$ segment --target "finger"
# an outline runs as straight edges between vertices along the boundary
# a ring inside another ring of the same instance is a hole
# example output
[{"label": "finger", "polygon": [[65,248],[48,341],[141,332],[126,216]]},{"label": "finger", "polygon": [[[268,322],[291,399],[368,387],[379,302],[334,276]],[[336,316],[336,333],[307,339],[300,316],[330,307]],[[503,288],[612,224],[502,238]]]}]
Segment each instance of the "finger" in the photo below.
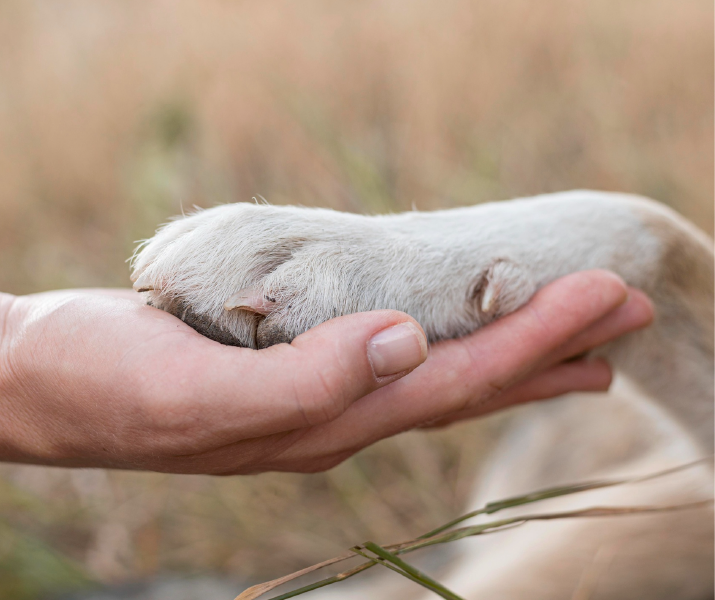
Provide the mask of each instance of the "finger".
[{"label": "finger", "polygon": [[634,288],[629,288],[627,301],[613,310],[560,347],[545,360],[543,364],[556,364],[572,357],[578,356],[614,340],[623,335],[649,326],[654,320],[654,308],[650,299],[641,291]]},{"label": "finger", "polygon": [[430,423],[427,427],[441,427],[460,420],[472,418],[519,403],[550,398],[576,391],[607,391],[613,375],[609,367],[604,360],[581,360],[568,364],[558,364],[563,361],[582,354],[611,341],[623,335],[647,326],[652,323],[654,314],[653,304],[643,292],[634,288],[629,288],[629,296],[625,303],[619,306],[569,341],[543,361],[546,370],[514,386],[478,405]]},{"label": "finger", "polygon": [[316,446],[327,452],[341,452],[351,448],[355,450],[381,439],[415,427],[422,423],[465,409],[498,393],[529,374],[546,354],[553,352],[625,301],[627,297],[627,288],[621,279],[606,271],[596,270],[576,273],[551,283],[538,292],[526,306],[512,314],[462,339],[440,342],[432,347],[427,361],[408,376],[352,404],[346,412],[332,422],[318,427],[286,451],[281,459],[298,461],[309,458]]},{"label": "finger", "polygon": [[[427,429],[445,427],[459,421],[475,418],[522,403],[555,398],[571,392],[606,392],[612,381],[612,370],[604,359],[587,359],[558,365],[527,379],[503,392],[456,412],[442,416],[418,427]],[[303,430],[291,433],[279,439],[275,437],[271,440],[270,454],[266,454],[266,447],[255,445],[241,443],[241,456],[252,449],[255,453],[251,470],[261,471],[270,470],[313,472],[329,469],[353,455],[362,448],[362,443],[345,448],[345,443],[337,447],[316,443],[312,430]],[[312,455],[303,455],[296,451],[304,443],[310,447]],[[225,452],[220,463],[232,465],[232,460]],[[231,465],[227,473],[246,472]]]},{"label": "finger", "polygon": [[180,359],[185,368],[190,368],[190,376],[182,378],[190,385],[180,393],[192,408],[191,413],[210,436],[211,444],[220,445],[223,436],[231,440],[269,435],[331,421],[343,413],[356,400],[404,376],[426,359],[428,351],[425,334],[415,320],[403,313],[385,310],[350,315],[333,319],[299,336],[290,344],[280,344],[258,351],[226,347],[206,340],[198,343]]},{"label": "finger", "polygon": [[[211,450],[182,458],[172,470],[171,463],[163,463],[162,469],[186,473],[207,473],[219,475],[252,474],[270,470],[300,472],[315,472],[327,470],[353,455],[361,446],[333,448],[317,443],[311,427],[268,436],[232,442]],[[531,378],[488,400],[483,404],[447,415],[419,427],[426,428],[441,428],[462,420],[470,419],[517,404],[556,397],[571,392],[591,392],[606,391],[611,383],[612,376],[610,368],[604,360],[598,359],[561,364]],[[311,451],[309,455],[295,454],[295,447],[306,443]]]},{"label": "finger", "polygon": [[[538,368],[544,356],[554,353],[620,306],[624,304],[628,296],[626,284],[615,274],[600,270],[575,273],[565,277],[543,288],[520,310],[461,340],[450,341],[433,348],[431,358],[432,368],[450,374],[450,379],[440,382],[441,387],[455,390],[460,401],[480,395],[490,396],[500,392]],[[458,346],[461,355],[454,356]],[[416,375],[424,373],[421,369]]]},{"label": "finger", "polygon": [[612,381],[612,370],[604,359],[584,360],[560,364],[526,379],[503,392],[465,409],[445,416],[420,427],[427,428],[443,427],[455,422],[476,417],[522,403],[553,398],[572,392],[604,392],[608,390]]}]

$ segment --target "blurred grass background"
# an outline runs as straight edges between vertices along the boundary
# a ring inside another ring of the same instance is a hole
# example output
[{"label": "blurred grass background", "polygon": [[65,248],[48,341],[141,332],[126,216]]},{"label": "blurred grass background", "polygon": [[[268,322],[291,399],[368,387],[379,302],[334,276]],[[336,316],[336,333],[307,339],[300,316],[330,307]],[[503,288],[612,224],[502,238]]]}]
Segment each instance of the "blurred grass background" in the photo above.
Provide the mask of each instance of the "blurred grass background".
[{"label": "blurred grass background", "polygon": [[[152,235],[157,224],[185,208],[262,196],[272,203],[296,203],[370,212],[437,208],[573,188],[592,188],[642,193],[668,203],[713,233],[713,8],[711,0],[443,0],[439,2],[280,0],[268,3],[221,0],[3,0],[0,4],[0,290],[19,294],[60,287],[128,286],[127,264],[136,240]],[[30,600],[92,581],[112,583],[169,573],[227,573],[248,582],[271,577],[317,561],[367,537],[386,542],[409,537],[453,516],[467,495],[472,474],[499,423],[485,422],[431,434],[412,433],[378,445],[328,473],[314,476],[268,475],[228,479],[12,466],[0,467],[0,598]]]}]

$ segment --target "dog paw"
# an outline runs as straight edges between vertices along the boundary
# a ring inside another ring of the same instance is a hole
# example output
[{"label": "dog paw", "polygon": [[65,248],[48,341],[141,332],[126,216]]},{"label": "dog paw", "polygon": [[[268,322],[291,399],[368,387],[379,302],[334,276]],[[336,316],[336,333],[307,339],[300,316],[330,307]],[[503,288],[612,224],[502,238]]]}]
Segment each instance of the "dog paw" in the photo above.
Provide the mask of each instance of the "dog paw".
[{"label": "dog paw", "polygon": [[483,248],[476,256],[470,244],[460,243],[459,233],[435,232],[430,218],[423,213],[370,217],[325,210],[237,203],[202,211],[167,224],[137,250],[133,263],[134,288],[146,296],[147,303],[175,315],[203,335],[225,344],[257,348],[288,342],[305,331],[333,317],[376,309],[395,309],[409,313],[424,327],[430,341],[461,336],[515,309],[527,301],[536,288],[527,271],[518,261]]}]

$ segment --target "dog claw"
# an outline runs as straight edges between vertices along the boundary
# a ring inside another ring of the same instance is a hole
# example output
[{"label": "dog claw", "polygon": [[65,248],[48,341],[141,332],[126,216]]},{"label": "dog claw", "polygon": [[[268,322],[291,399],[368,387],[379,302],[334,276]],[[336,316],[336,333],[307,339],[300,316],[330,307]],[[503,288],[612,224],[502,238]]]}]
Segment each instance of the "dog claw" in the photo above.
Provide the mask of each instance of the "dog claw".
[{"label": "dog claw", "polygon": [[490,283],[487,286],[484,292],[483,296],[481,300],[481,311],[484,313],[489,313],[494,306],[498,294],[494,284]]},{"label": "dog claw", "polygon": [[142,274],[134,281],[133,288],[135,291],[140,292],[153,291],[155,288],[150,282],[148,277],[144,274]]},{"label": "dog claw", "polygon": [[275,302],[269,298],[265,297],[261,289],[253,288],[246,288],[231,296],[224,304],[224,309],[228,311],[233,310],[243,310],[267,316],[272,310]]}]

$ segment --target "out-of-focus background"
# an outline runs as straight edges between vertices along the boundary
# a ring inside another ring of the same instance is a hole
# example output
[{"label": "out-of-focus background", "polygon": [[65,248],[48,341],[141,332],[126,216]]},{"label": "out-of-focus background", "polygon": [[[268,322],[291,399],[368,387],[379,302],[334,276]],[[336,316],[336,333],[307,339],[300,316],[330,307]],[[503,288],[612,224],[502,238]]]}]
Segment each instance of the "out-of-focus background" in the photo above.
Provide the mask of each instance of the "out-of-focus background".
[{"label": "out-of-focus background", "polygon": [[[711,0],[442,0],[438,2],[280,0],[260,3],[237,0],[5,0],[0,3],[0,290],[19,294],[64,287],[129,286],[126,261],[137,240],[151,235],[157,224],[187,208],[262,196],[272,203],[296,203],[365,212],[447,207],[573,188],[593,188],[641,193],[668,203],[711,233],[713,228],[713,8]],[[455,515],[469,490],[474,471],[500,424],[486,421],[438,433],[413,433],[377,445],[328,473],[311,476],[276,475],[220,479],[133,473],[4,466],[0,470],[0,598],[35,600],[94,583],[122,583],[169,574],[224,574],[246,583],[273,577],[329,556],[363,539],[393,541],[420,533]]]}]

